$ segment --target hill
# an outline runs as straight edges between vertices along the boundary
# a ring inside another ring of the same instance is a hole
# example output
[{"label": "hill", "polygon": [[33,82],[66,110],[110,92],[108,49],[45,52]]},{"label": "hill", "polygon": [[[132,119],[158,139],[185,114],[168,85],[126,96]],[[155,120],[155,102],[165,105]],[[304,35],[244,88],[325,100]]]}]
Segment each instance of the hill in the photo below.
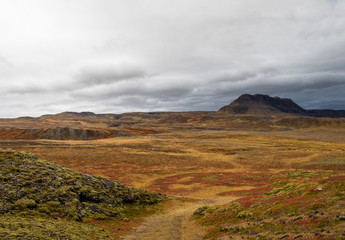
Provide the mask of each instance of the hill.
[{"label": "hill", "polygon": [[338,118],[345,117],[345,110],[320,109],[308,110],[303,108],[290,99],[277,97],[270,97],[269,95],[257,94],[253,95],[247,94],[243,94],[233,102],[219,109],[219,113],[243,114],[252,115],[284,115],[288,114],[313,117]]},{"label": "hill", "polygon": [[256,115],[256,114],[260,115],[273,114],[286,113],[303,115],[307,115],[305,110],[290,99],[275,97],[271,97],[267,95],[258,94],[252,95],[248,94],[244,94],[230,104],[221,108],[218,112],[226,112],[236,114],[252,114]]},{"label": "hill", "polygon": [[89,223],[99,220],[126,218],[134,208],[138,211],[148,205],[153,205],[162,200],[162,195],[128,187],[112,180],[80,173],[40,159],[32,155],[19,152],[0,150],[0,178],[1,182],[0,189],[0,230],[0,239],[88,239],[95,235],[94,239],[112,239],[107,232]]}]

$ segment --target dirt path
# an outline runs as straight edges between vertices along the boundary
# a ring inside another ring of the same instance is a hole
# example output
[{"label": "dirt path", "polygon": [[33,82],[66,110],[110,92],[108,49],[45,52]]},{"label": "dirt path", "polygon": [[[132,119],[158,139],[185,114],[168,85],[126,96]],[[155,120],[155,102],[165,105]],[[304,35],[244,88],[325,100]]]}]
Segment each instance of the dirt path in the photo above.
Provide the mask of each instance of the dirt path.
[{"label": "dirt path", "polygon": [[180,203],[170,209],[165,213],[153,216],[146,219],[142,225],[135,229],[132,234],[124,237],[121,239],[128,240],[151,240],[149,239],[158,240],[198,240],[203,238],[204,232],[201,226],[194,223],[190,218],[194,211],[200,207],[205,205],[209,206],[223,204],[227,203],[236,199],[237,197],[230,196],[225,198],[208,199],[204,199],[196,202],[188,202]]}]

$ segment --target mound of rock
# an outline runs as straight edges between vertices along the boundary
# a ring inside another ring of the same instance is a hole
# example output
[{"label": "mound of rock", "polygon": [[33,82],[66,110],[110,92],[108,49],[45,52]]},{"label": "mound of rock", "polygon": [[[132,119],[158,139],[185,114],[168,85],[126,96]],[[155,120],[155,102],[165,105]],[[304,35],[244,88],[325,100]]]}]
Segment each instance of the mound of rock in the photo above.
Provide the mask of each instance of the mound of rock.
[{"label": "mound of rock", "polygon": [[[139,208],[145,205],[153,205],[165,198],[160,194],[132,188],[121,184],[117,181],[85,174],[72,170],[64,168],[56,164],[40,159],[30,154],[0,150],[0,226],[11,228],[7,235],[1,235],[6,233],[6,231],[0,231],[0,238],[5,239],[13,234],[19,228],[43,226],[43,222],[56,218],[69,220],[67,227],[75,221],[80,222],[89,221],[93,219],[113,219],[127,216],[128,209],[132,209],[134,205]],[[7,226],[5,219],[32,219],[27,223],[18,223],[21,227],[12,228],[14,224]],[[72,239],[70,238],[54,238],[57,239]],[[54,228],[50,230],[54,235]],[[36,238],[29,239],[45,239],[39,238],[35,235]]]},{"label": "mound of rock", "polygon": [[13,213],[24,210],[32,210],[37,213],[51,215],[58,215],[81,220],[86,217],[90,216],[103,218],[117,216],[124,212],[124,204],[154,204],[162,199],[162,195],[142,190],[131,188],[109,179],[88,175],[72,170],[64,168],[56,164],[43,160],[31,155],[14,151],[6,151],[2,150],[0,153],[0,161],[1,165],[0,172],[2,183],[0,187],[1,198],[0,213]]}]

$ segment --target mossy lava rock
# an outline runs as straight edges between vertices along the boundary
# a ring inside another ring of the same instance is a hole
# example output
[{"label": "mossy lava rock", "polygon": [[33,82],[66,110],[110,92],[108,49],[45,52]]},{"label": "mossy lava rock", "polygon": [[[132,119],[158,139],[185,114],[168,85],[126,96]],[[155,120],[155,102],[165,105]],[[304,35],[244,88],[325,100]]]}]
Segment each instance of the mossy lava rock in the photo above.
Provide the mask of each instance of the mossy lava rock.
[{"label": "mossy lava rock", "polygon": [[[120,217],[126,217],[126,209],[135,206],[153,205],[160,201],[165,197],[160,194],[150,192],[143,190],[136,189],[123,185],[116,181],[100,177],[92,176],[62,167],[54,163],[39,159],[33,155],[16,151],[0,150],[0,227],[6,228],[5,218],[14,218],[46,219],[50,220],[56,218],[82,223],[86,220],[95,219],[110,219]],[[42,224],[47,222],[41,221],[37,221],[32,225]],[[0,238],[8,238],[9,235],[1,235],[5,233],[0,233]]]}]

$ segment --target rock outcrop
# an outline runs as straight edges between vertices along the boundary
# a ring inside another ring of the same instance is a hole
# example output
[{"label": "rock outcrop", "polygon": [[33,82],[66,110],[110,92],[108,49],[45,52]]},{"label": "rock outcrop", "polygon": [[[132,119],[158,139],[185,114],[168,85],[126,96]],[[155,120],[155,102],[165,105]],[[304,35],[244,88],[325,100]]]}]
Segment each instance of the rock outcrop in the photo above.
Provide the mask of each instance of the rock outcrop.
[{"label": "rock outcrop", "polygon": [[83,128],[79,129],[67,127],[58,127],[56,128],[42,129],[36,128],[24,129],[8,128],[4,128],[0,129],[0,139],[41,139],[64,140],[90,140],[106,138],[114,137],[129,136],[134,135],[129,131],[124,129],[119,130],[101,129],[100,130],[96,129],[87,129]]}]

